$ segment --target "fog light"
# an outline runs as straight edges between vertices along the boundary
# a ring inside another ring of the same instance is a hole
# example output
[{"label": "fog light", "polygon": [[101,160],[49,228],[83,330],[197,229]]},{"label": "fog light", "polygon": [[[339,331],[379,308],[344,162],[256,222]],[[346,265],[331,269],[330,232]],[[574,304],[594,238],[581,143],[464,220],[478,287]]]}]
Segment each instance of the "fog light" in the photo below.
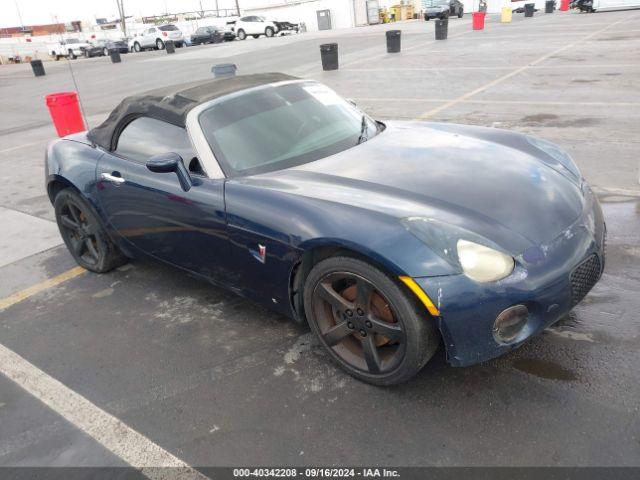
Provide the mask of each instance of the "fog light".
[{"label": "fog light", "polygon": [[523,305],[517,305],[506,309],[496,318],[493,329],[493,335],[496,341],[500,343],[508,343],[514,340],[525,326],[528,320],[528,309]]}]

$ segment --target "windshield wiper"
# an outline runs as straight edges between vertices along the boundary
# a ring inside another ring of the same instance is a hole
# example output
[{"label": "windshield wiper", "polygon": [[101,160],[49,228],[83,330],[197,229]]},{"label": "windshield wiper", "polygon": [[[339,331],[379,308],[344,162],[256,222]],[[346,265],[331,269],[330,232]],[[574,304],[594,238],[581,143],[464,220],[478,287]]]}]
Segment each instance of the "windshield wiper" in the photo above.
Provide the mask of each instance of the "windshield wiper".
[{"label": "windshield wiper", "polygon": [[368,139],[365,135],[366,134],[368,129],[367,120],[365,115],[363,115],[362,118],[361,129],[359,137],[357,143],[357,145],[361,144],[364,141]]}]

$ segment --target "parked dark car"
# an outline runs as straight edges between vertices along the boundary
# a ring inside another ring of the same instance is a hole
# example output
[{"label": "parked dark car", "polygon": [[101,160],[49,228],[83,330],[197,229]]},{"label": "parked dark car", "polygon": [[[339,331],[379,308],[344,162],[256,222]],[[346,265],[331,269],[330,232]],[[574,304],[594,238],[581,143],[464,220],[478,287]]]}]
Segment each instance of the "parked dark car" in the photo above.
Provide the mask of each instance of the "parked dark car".
[{"label": "parked dark car", "polygon": [[419,121],[377,121],[320,83],[273,72],[171,86],[124,99],[104,122],[91,130],[51,142],[46,153],[46,186],[63,240],[76,261],[86,269],[102,274],[134,257],[157,259],[234,291],[310,327],[330,356],[351,375],[374,384],[391,386],[415,375],[443,344],[448,362],[456,366],[475,364],[509,352],[565,316],[599,280],[605,263],[605,225],[600,204],[569,155],[551,142],[515,132],[483,127]]},{"label": "parked dark car", "polygon": [[426,0],[424,15],[424,19],[427,21],[432,18],[436,18],[443,19],[452,16],[457,16],[462,19],[464,12],[464,6],[462,2],[458,0]]},{"label": "parked dark car", "polygon": [[110,50],[116,50],[122,53],[128,53],[129,51],[128,46],[126,41],[122,40],[111,40],[102,39],[91,42],[90,47],[86,48],[84,52],[85,57],[89,58],[96,56],[108,56]]},{"label": "parked dark car", "polygon": [[190,39],[192,45],[197,45],[211,43],[220,43],[225,40],[223,31],[215,26],[206,26],[204,27],[200,27],[191,35]]}]

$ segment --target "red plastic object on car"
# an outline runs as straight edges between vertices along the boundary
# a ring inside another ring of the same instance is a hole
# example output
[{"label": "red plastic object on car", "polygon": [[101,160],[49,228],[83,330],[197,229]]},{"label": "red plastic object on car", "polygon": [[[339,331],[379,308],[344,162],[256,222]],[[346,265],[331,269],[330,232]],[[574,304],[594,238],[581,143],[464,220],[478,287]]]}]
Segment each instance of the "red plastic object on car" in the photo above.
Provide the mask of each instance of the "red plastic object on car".
[{"label": "red plastic object on car", "polygon": [[48,95],[45,97],[47,106],[57,132],[58,136],[63,137],[70,134],[81,132],[86,130],[85,124],[81,112],[77,94],[76,92],[62,92]]},{"label": "red plastic object on car", "polygon": [[569,7],[570,0],[561,0],[559,10],[562,11],[566,11],[570,8]]},{"label": "red plastic object on car", "polygon": [[473,13],[472,14],[472,22],[473,30],[480,30],[484,29],[484,24],[486,12],[475,12]]}]

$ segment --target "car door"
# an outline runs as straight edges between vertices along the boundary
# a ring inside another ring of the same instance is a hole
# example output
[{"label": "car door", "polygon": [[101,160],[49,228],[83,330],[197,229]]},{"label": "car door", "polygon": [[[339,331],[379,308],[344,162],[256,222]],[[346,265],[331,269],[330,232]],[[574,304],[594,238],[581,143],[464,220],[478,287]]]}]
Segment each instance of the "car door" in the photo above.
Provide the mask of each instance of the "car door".
[{"label": "car door", "polygon": [[[139,117],[130,122],[122,131],[113,152],[106,152],[99,161],[96,173],[97,186],[96,194],[101,212],[123,247],[140,251],[153,257],[202,275],[214,280],[224,273],[229,255],[224,200],[224,179],[208,179],[200,167],[187,133],[185,129],[148,117]],[[190,172],[194,184],[188,192],[183,190],[175,173],[154,173],[147,169],[146,162],[151,156],[170,152],[179,153]]]},{"label": "car door", "polygon": [[156,34],[156,28],[150,28],[145,31],[143,38],[143,47],[148,48],[153,47],[155,46]]},{"label": "car door", "polygon": [[258,17],[254,16],[250,16],[252,17],[248,17],[247,28],[246,32],[249,34],[256,34],[265,33],[261,31],[261,24],[259,21]]}]

